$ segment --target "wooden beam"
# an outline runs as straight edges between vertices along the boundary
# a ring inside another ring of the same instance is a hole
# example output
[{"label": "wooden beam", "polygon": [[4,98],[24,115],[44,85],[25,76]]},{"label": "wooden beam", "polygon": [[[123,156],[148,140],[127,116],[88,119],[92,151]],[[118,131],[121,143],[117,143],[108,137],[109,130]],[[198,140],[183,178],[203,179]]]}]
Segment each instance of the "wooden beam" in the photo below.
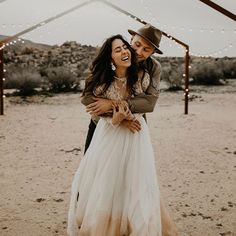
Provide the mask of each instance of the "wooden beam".
[{"label": "wooden beam", "polygon": [[56,16],[51,17],[32,26],[12,36],[6,38],[1,41],[0,40],[0,44],[4,45],[9,42],[19,37],[20,36],[32,31],[32,30],[36,30],[35,29],[43,26],[48,23],[53,21],[78,9],[96,0],[89,0],[91,1],[87,1],[81,4],[79,4],[61,13],[56,15]]},{"label": "wooden beam", "polygon": [[236,21],[236,15],[229,11],[217,4],[209,0],[199,0],[202,2],[206,4],[214,9],[219,12],[221,12],[221,13],[235,21]]}]

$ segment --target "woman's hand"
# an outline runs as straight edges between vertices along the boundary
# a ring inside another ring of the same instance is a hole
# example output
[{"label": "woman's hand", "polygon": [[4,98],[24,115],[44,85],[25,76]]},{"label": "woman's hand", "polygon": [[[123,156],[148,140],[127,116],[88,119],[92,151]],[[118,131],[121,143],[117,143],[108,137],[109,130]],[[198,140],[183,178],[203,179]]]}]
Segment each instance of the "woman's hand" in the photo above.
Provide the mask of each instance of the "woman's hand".
[{"label": "woman's hand", "polygon": [[133,133],[138,132],[141,130],[141,125],[139,121],[137,120],[123,120],[120,125],[125,128],[129,130]]},{"label": "woman's hand", "polygon": [[115,105],[113,105],[113,111],[112,124],[114,125],[118,124],[122,121],[128,117],[130,111],[129,110],[128,106],[127,106],[122,103],[117,103],[115,107]]}]

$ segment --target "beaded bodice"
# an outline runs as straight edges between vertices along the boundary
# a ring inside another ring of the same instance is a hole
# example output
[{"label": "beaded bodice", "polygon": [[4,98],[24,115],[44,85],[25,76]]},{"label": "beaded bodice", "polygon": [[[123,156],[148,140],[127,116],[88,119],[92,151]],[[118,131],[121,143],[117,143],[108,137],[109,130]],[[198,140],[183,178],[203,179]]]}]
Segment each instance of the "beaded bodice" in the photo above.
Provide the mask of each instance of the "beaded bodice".
[{"label": "beaded bodice", "polygon": [[[129,95],[126,88],[127,83],[127,79],[125,78],[115,78],[115,79],[109,87],[103,94],[103,91],[104,85],[101,85],[97,87],[94,91],[94,95],[98,97],[101,97],[114,100],[124,100],[128,98],[130,96]],[[134,87],[135,89],[135,95],[137,95],[145,92],[147,89],[150,83],[150,78],[149,74],[145,72],[144,76],[141,78],[139,78]]]}]

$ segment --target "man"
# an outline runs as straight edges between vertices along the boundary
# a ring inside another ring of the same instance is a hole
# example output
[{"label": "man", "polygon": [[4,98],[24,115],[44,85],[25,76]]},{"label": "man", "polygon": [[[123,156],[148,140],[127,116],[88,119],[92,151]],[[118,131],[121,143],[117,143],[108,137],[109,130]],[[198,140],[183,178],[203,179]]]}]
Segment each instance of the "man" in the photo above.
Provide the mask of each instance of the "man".
[{"label": "man", "polygon": [[[162,32],[149,24],[142,27],[136,32],[132,30],[128,30],[132,37],[131,40],[131,44],[132,48],[136,51],[137,58],[139,66],[147,70],[150,76],[150,84],[145,93],[134,97],[125,102],[127,102],[132,113],[145,113],[153,111],[157,100],[159,96],[159,88],[161,72],[161,68],[160,63],[151,57],[154,53],[163,54],[159,48],[159,44],[161,40]],[[86,95],[82,98],[82,102],[86,107],[87,111],[93,116],[98,116],[108,112],[112,109],[112,101],[110,100],[99,98],[95,98],[93,94],[85,94]],[[163,228],[162,236],[178,236],[176,228],[164,206],[161,200],[161,217]],[[125,120],[120,124],[127,128],[132,132],[138,132],[141,128],[140,123],[136,120],[129,121]],[[94,132],[96,127],[96,123],[91,119],[85,145],[85,153],[89,146]]]},{"label": "man", "polygon": [[[146,24],[144,27],[140,28],[137,32],[130,30],[127,31],[132,35],[131,41],[131,45],[136,52],[137,58],[139,65],[147,70],[150,76],[151,82],[145,94],[140,95],[132,98],[127,101],[130,109],[132,113],[145,113],[153,111],[157,100],[159,95],[159,87],[161,72],[161,67],[158,61],[150,57],[155,53],[163,54],[162,53],[159,48],[159,44],[162,36],[162,32],[149,24]],[[82,103],[86,106],[87,110],[91,115],[98,116],[107,112],[111,110],[112,106],[112,101],[106,99],[96,98],[91,94],[86,94],[82,99]],[[141,129],[140,125],[138,121],[128,121],[124,120],[122,123],[123,126],[127,128],[132,132],[138,131]],[[95,129],[97,125],[91,120],[86,140],[85,149],[85,153],[89,146]]]}]

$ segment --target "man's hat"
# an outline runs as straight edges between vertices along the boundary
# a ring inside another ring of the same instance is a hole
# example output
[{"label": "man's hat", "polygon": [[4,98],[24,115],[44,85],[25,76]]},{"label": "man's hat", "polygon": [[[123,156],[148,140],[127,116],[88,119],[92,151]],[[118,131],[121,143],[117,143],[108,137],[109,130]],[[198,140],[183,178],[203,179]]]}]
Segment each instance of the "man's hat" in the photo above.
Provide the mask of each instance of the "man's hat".
[{"label": "man's hat", "polygon": [[160,54],[164,54],[163,53],[160,49],[159,51],[159,44],[161,40],[162,32],[158,29],[149,24],[146,24],[146,25],[137,30],[137,32],[134,31],[129,29],[128,31],[131,35],[135,35],[136,34],[142,37],[146,40],[152,45],[155,47],[155,51]]}]

